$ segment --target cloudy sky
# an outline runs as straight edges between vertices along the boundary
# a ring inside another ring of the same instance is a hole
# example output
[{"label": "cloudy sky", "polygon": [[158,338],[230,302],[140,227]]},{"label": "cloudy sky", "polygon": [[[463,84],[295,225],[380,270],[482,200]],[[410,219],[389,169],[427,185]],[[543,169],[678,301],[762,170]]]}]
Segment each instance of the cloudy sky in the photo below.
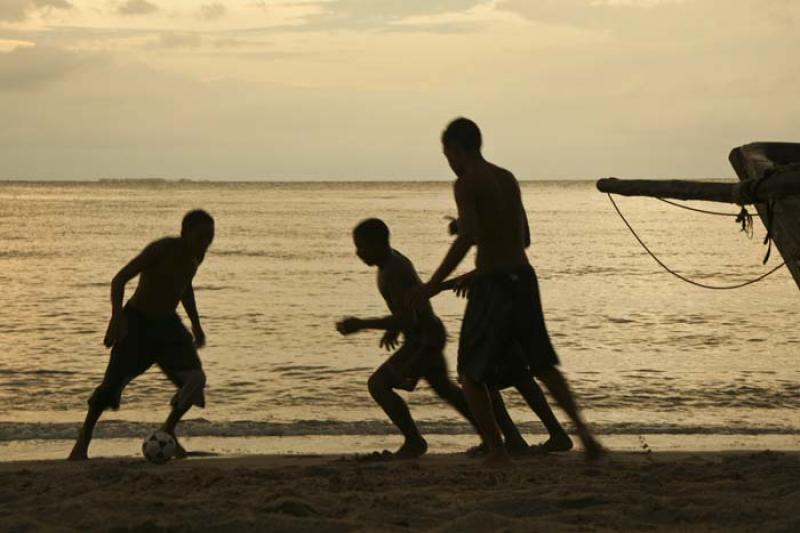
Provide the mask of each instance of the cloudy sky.
[{"label": "cloudy sky", "polygon": [[474,118],[484,130],[486,155],[526,179],[621,177],[700,178],[732,176],[725,158],[730,147],[754,140],[800,140],[800,0],[18,0],[0,0],[0,179],[81,179],[147,177],[211,179],[449,179],[437,139],[446,121],[460,114]]}]

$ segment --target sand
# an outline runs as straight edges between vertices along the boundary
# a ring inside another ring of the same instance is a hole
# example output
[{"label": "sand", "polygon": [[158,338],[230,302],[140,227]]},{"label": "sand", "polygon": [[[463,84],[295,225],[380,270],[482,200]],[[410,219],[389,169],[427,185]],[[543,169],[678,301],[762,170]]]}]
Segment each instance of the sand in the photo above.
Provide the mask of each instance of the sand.
[{"label": "sand", "polygon": [[494,472],[461,455],[433,455],[411,462],[365,461],[349,456],[254,456],[189,459],[158,466],[136,459],[99,459],[77,464],[61,461],[12,462],[0,464],[0,529],[16,531],[51,529],[166,531],[191,530],[227,531],[254,530],[289,531],[402,531],[410,529],[441,531],[710,531],[800,531],[800,452],[763,452],[738,453],[613,453],[601,464],[587,465],[579,453],[516,460],[511,468]]}]

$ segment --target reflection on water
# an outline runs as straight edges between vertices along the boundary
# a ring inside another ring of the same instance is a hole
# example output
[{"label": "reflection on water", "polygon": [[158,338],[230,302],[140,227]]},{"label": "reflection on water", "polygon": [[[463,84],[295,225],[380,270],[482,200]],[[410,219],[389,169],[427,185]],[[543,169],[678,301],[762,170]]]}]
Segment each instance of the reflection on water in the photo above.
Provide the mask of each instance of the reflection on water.
[{"label": "reflection on water", "polygon": [[[118,268],[152,239],[177,232],[182,213],[197,206],[210,210],[217,220],[217,239],[196,279],[197,298],[210,344],[201,353],[209,378],[208,409],[189,414],[210,421],[201,434],[269,434],[276,426],[299,435],[311,425],[324,434],[392,432],[365,389],[369,373],[386,357],[377,346],[380,335],[367,333],[345,339],[336,334],[332,323],[345,314],[379,315],[385,313],[370,270],[355,258],[349,232],[357,220],[380,215],[392,228],[394,245],[414,260],[424,277],[430,273],[444,254],[448,241],[443,215],[454,214],[450,184],[284,184],[118,183],[92,184],[0,184],[0,341],[0,439],[63,438],[83,416],[86,398],[101,377],[108,354],[101,344],[109,309],[108,284]],[[736,291],[704,291],[686,285],[661,272],[632,239],[603,196],[589,183],[536,183],[523,186],[533,233],[532,257],[540,277],[548,325],[564,365],[590,420],[609,433],[741,433],[764,432],[796,434],[800,429],[800,366],[796,331],[798,292],[786,271],[757,285]],[[648,244],[682,274],[723,283],[742,280],[764,271],[759,235],[750,242],[730,220],[689,213],[647,199],[623,199],[619,203]],[[110,413],[106,419],[153,422],[166,414],[170,386],[155,370],[129,386],[120,413]],[[465,426],[424,387],[411,397],[412,412],[429,430],[460,433]],[[452,366],[463,301],[444,293],[433,302],[450,331],[449,358]],[[516,394],[506,393],[515,418],[525,423],[533,420]],[[100,426],[121,437],[142,429],[138,426]]]}]

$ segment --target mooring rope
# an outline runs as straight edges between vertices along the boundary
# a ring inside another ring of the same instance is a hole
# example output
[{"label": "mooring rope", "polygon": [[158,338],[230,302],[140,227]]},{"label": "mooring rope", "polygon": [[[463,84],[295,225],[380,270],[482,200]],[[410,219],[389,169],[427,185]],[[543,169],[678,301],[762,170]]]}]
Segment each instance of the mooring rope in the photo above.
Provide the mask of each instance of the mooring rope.
[{"label": "mooring rope", "polygon": [[[719,290],[728,290],[741,288],[761,281],[780,269],[785,266],[785,262],[775,267],[769,271],[753,279],[737,284],[724,286],[710,285],[692,280],[676,272],[668,266],[655,255],[639,236],[623,214],[610,193],[607,194],[613,206],[620,217],[633,235],[646,252],[666,271],[681,280],[692,285],[706,289]],[[692,210],[714,214],[742,217],[742,212],[738,215],[733,215],[729,213],[720,213],[707,211],[691,208],[658,198],[665,202]],[[752,232],[752,216],[749,223]],[[740,217],[736,220],[741,222]],[[746,216],[750,217],[749,212]],[[745,223],[742,221],[743,227]]]},{"label": "mooring rope", "polygon": [[[745,233],[751,240],[753,236],[753,218],[745,206],[742,206],[740,212],[736,214],[728,212],[723,212],[707,210],[696,208],[665,199],[660,197],[656,197],[657,200],[673,206],[687,210],[705,214],[729,217],[735,217],[737,223],[741,224],[741,231]],[[769,252],[767,252],[767,259],[769,256]]]}]

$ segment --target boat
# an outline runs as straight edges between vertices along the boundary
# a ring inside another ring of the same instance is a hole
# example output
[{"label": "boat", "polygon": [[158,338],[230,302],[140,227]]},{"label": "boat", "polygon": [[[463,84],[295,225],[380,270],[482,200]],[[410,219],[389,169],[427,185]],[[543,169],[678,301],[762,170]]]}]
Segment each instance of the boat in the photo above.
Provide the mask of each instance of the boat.
[{"label": "boat", "polygon": [[796,283],[800,289],[800,143],[772,142],[755,142],[732,149],[728,159],[739,178],[738,182],[676,180],[656,180],[605,178],[598,180],[597,187],[601,192],[626,196],[640,196],[676,200],[698,200],[734,204],[741,206],[754,205],[767,231],[765,242],[774,242]]}]

